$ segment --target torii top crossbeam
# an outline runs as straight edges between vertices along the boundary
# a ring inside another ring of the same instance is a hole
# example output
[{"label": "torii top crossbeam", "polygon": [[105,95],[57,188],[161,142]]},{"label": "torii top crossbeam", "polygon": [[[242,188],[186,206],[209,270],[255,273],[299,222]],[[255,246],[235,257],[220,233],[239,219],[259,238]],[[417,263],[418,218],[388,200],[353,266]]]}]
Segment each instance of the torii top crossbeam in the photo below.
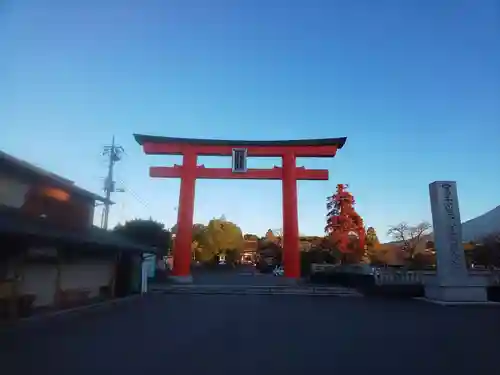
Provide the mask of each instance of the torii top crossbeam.
[{"label": "torii top crossbeam", "polygon": [[297,157],[332,157],[336,155],[336,151],[344,146],[347,137],[338,138],[312,139],[277,141],[249,141],[179,138],[134,134],[136,141],[143,146],[145,154],[182,155],[187,148],[195,146],[197,155],[212,156],[231,156],[233,148],[246,148],[248,156],[255,157],[278,157],[282,156],[288,152],[292,152]]}]

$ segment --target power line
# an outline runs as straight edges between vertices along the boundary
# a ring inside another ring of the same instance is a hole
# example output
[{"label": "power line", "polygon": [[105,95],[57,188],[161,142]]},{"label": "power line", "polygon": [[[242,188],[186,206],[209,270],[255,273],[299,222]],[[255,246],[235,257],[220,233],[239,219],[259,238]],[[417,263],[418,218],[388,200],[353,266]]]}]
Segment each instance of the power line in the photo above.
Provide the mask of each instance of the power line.
[{"label": "power line", "polygon": [[103,150],[102,155],[109,157],[108,162],[108,173],[104,181],[104,191],[106,195],[106,199],[104,203],[104,208],[102,212],[101,221],[101,227],[108,230],[108,223],[109,215],[111,204],[111,197],[112,193],[117,192],[123,192],[123,189],[117,189],[115,185],[115,181],[113,179],[113,175],[115,163],[121,160],[121,157],[124,152],[124,148],[121,146],[115,144],[115,137],[113,136],[111,145],[105,146]]},{"label": "power line", "polygon": [[[128,193],[139,203],[145,207],[145,208],[150,209],[150,205],[145,201],[142,199],[140,197],[134,190],[128,187],[127,189],[127,193]],[[125,185],[123,181],[121,179],[120,182],[124,185]]]}]

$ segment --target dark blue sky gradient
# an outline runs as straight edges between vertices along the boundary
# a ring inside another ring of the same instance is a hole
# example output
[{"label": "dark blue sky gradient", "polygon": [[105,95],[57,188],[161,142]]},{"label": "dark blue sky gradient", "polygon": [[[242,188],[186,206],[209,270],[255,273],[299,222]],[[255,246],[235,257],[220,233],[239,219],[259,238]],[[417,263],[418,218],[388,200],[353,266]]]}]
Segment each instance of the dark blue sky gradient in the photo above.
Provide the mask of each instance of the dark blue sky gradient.
[{"label": "dark blue sky gradient", "polygon": [[[99,156],[100,148],[115,135],[128,152],[116,169],[117,182],[128,191],[117,196],[111,219],[112,223],[136,217],[154,217],[170,226],[175,223],[179,181],[148,179],[148,166],[180,163],[179,157],[146,157],[132,139],[133,132],[170,136],[239,139],[287,139],[348,136],[348,142],[333,160],[300,160],[302,166],[330,168],[331,182],[299,182],[300,227],[303,234],[321,234],[324,226],[325,196],[333,192],[336,183],[349,183],[367,225],[375,226],[382,238],[389,224],[430,219],[428,182],[444,178],[458,181],[463,220],[476,216],[499,204],[500,118],[500,2],[495,0],[411,0],[399,1],[347,0],[313,1],[256,0],[252,1],[192,0],[163,1],[27,0],[22,2],[9,0],[0,7],[0,128],[0,148],[72,179],[85,188],[100,191],[106,163]],[[263,234],[267,228],[281,228],[281,189],[279,181],[205,181],[198,182],[195,219],[202,222],[222,214],[241,225],[244,231]],[[199,158],[207,166],[229,166],[229,159]],[[280,160],[250,160],[252,167],[279,165]]]}]

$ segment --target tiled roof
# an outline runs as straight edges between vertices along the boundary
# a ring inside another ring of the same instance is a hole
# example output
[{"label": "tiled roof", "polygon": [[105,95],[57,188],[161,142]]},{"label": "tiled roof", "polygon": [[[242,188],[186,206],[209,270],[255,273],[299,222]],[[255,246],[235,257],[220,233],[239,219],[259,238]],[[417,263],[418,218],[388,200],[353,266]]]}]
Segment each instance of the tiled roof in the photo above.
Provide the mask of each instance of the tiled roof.
[{"label": "tiled roof", "polygon": [[343,147],[346,141],[346,137],[335,138],[313,139],[287,140],[272,141],[268,140],[263,140],[259,141],[255,140],[251,141],[245,140],[231,140],[209,139],[179,138],[158,136],[139,134],[134,134],[135,139],[141,146],[145,143],[166,143],[206,145],[217,146],[223,145],[228,146],[234,145],[241,146],[316,146],[337,145],[340,150]]},{"label": "tiled roof", "polygon": [[3,166],[9,166],[31,174],[32,175],[48,179],[55,185],[80,195],[91,198],[97,201],[105,202],[106,198],[79,187],[72,181],[56,174],[34,165],[21,159],[15,157],[0,150],[0,171]]},{"label": "tiled roof", "polygon": [[58,243],[81,245],[92,245],[119,250],[142,253],[143,252],[155,252],[155,249],[137,244],[126,239],[115,233],[96,227],[91,227],[85,230],[70,230],[58,227],[42,218],[33,218],[21,213],[15,209],[3,207],[0,210],[0,235],[4,234],[15,236],[29,236]]}]

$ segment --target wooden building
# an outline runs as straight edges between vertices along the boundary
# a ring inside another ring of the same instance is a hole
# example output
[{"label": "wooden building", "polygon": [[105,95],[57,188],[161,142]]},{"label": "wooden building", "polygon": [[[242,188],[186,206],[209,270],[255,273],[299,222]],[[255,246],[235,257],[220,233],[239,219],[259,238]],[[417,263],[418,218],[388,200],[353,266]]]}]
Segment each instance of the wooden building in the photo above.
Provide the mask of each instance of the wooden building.
[{"label": "wooden building", "polygon": [[0,151],[0,316],[13,317],[28,315],[37,310],[64,308],[107,298],[114,298],[141,291],[144,280],[142,268],[143,254],[155,252],[153,249],[135,244],[113,233],[93,226],[94,209],[98,202],[104,202],[104,198],[76,186],[73,182],[4,153]]}]

